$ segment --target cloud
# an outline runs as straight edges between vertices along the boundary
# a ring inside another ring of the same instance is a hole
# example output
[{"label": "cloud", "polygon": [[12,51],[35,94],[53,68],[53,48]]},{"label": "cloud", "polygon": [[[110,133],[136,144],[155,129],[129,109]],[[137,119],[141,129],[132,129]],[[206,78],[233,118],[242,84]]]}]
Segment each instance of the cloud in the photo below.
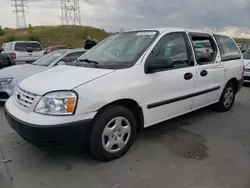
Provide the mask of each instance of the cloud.
[{"label": "cloud", "polygon": [[[237,32],[231,32],[234,33],[241,33],[241,31],[247,35],[250,29],[250,10],[250,0],[166,0],[158,0],[154,1],[150,0],[81,0],[81,19],[83,25],[89,25],[106,29],[112,31],[118,30],[121,28],[125,29],[156,27],[181,27],[201,29],[209,28],[221,31],[225,28],[230,29],[236,28]],[[29,0],[28,3],[27,23],[31,23],[33,25],[58,25],[61,23],[60,18],[60,0]],[[12,13],[13,7],[10,6],[11,1],[7,0],[2,0],[4,6],[0,6],[0,14],[5,16],[0,16],[0,22],[2,26],[15,27],[15,15]]]}]

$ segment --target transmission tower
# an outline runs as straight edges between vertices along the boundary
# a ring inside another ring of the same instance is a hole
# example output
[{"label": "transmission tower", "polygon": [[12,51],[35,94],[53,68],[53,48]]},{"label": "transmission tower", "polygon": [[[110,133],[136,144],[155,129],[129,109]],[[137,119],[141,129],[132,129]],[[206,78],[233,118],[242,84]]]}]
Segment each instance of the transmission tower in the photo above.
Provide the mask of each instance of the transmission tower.
[{"label": "transmission tower", "polygon": [[26,26],[26,20],[25,11],[26,13],[25,9],[27,6],[27,0],[12,0],[13,4],[11,5],[14,7],[14,11],[12,12],[15,12],[16,16],[16,27],[19,28],[25,28]]},{"label": "transmission tower", "polygon": [[78,0],[61,0],[61,24],[64,25],[81,25],[80,12],[80,1]]}]

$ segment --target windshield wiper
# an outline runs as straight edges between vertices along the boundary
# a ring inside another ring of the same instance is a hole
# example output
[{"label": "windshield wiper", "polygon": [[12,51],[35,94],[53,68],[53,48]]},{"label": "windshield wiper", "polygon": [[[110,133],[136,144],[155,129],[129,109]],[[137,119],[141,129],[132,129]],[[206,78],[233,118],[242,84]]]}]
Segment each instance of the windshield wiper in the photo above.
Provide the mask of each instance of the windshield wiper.
[{"label": "windshield wiper", "polygon": [[96,61],[87,59],[78,59],[78,62],[85,62],[89,64],[91,64],[98,68],[98,64],[100,64]]}]

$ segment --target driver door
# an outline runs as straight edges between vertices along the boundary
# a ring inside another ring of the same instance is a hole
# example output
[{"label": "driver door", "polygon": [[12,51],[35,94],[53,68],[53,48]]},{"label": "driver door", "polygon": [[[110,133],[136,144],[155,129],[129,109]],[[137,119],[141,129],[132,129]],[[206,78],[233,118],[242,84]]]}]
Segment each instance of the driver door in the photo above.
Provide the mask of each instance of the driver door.
[{"label": "driver door", "polygon": [[161,38],[147,58],[145,63],[145,67],[147,67],[147,64],[153,62],[157,59],[172,59],[174,66],[170,68],[159,70],[149,73],[147,73],[146,80],[149,87],[147,93],[149,96],[147,104],[144,110],[145,118],[145,126],[149,126],[162,121],[166,120],[184,113],[190,111],[194,100],[195,86],[196,69],[194,66],[192,59],[193,58],[189,40],[185,32],[175,32],[167,34]]}]

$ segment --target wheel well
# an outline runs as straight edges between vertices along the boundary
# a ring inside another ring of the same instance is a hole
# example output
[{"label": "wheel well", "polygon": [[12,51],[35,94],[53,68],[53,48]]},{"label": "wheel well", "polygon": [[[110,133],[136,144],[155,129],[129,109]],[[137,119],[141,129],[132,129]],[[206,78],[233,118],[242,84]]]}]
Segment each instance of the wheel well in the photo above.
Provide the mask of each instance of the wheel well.
[{"label": "wheel well", "polygon": [[138,133],[141,133],[143,131],[144,125],[144,117],[142,109],[138,104],[137,102],[131,99],[120,99],[122,100],[113,101],[113,102],[106,105],[99,110],[99,111],[104,108],[111,105],[119,105],[124,107],[131,111],[134,116],[136,120],[137,130]]},{"label": "wheel well", "polygon": [[238,89],[238,80],[235,78],[233,78],[229,80],[228,83],[230,82],[233,83],[233,84],[235,88],[234,88],[237,93]]}]

